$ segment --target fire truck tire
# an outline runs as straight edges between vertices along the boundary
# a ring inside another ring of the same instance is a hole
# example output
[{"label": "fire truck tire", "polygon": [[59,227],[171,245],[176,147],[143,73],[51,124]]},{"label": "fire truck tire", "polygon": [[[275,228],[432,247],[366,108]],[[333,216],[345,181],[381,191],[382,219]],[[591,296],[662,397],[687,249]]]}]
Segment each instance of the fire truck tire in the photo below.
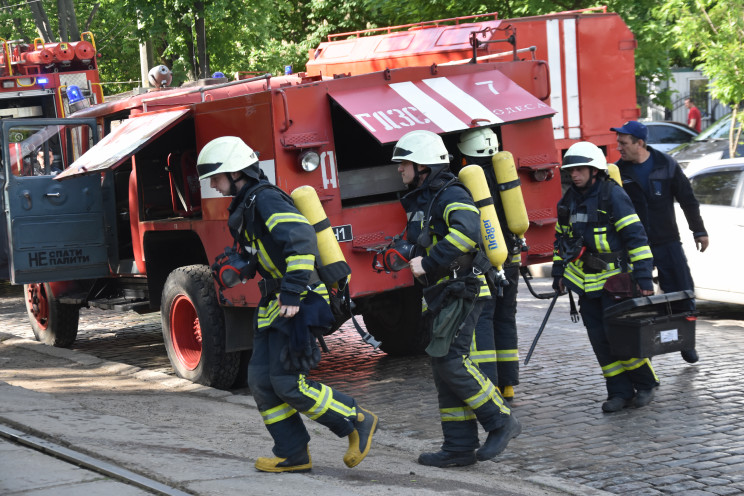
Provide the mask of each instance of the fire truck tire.
[{"label": "fire truck tire", "polygon": [[428,344],[429,338],[422,326],[421,311],[421,292],[419,288],[409,287],[379,294],[368,298],[362,308],[362,315],[368,331],[381,342],[380,349],[390,355],[397,356],[423,353],[425,348]]},{"label": "fire truck tire", "polygon": [[213,278],[208,267],[204,265],[192,265],[178,268],[170,273],[165,283],[162,294],[161,313],[163,337],[169,359],[177,375],[192,382],[220,389],[227,389],[232,386],[237,376],[240,359],[240,352],[229,353],[225,351],[225,330],[224,315],[219,305]]},{"label": "fire truck tire", "polygon": [[54,297],[53,293],[48,283],[24,284],[24,292],[26,307],[34,335],[38,341],[51,346],[60,347],[70,347],[74,342],[77,335],[80,309],[79,305],[60,303],[58,299]]}]

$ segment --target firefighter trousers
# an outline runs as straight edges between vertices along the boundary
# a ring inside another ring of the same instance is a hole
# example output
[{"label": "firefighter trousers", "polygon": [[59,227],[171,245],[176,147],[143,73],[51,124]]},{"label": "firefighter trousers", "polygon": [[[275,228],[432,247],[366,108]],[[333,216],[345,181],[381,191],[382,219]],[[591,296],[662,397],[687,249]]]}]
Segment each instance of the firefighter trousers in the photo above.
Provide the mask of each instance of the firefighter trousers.
[{"label": "firefighter trousers", "polygon": [[645,358],[621,357],[613,354],[607,336],[607,331],[604,321],[604,310],[614,303],[610,297],[603,293],[601,297],[588,298],[585,294],[579,297],[580,311],[584,323],[594,352],[606,381],[608,398],[619,397],[628,400],[634,398],[636,390],[650,389],[660,384],[649,359]]},{"label": "firefighter trousers", "polygon": [[[659,286],[664,293],[669,293],[686,290],[694,290],[694,284],[687,260],[680,241],[673,241],[665,244],[653,246],[651,248],[658,274]],[[680,302],[670,302],[673,312],[691,312],[695,310],[695,304],[694,300],[685,300]]]},{"label": "firefighter trousers", "polygon": [[511,412],[504,400],[494,385],[481,371],[469,356],[475,325],[483,307],[484,300],[477,300],[472,311],[467,315],[446,356],[442,357],[432,357],[431,361],[434,379],[437,390],[444,441],[441,449],[447,451],[472,451],[480,446],[478,438],[478,422],[488,432],[502,427]]},{"label": "firefighter trousers", "polygon": [[273,453],[279,458],[288,458],[305,450],[310,438],[299,413],[301,413],[330,429],[335,434],[340,437],[348,436],[355,428],[353,423],[356,418],[356,403],[354,399],[327,386],[307,378],[307,371],[286,371],[279,358],[281,349],[288,344],[289,338],[285,333],[273,328],[264,328],[254,334],[253,354],[248,367],[248,383],[266,427],[274,441]]},{"label": "firefighter trousers", "polygon": [[[514,386],[519,384],[519,367],[518,340],[516,318],[519,275],[519,264],[514,264],[504,267],[506,279],[509,284],[501,289],[501,295],[494,295],[493,300],[487,300],[476,326],[474,344],[471,350],[471,357],[479,366],[485,375],[502,391],[507,386]],[[488,333],[493,336],[493,341],[489,340]]]}]

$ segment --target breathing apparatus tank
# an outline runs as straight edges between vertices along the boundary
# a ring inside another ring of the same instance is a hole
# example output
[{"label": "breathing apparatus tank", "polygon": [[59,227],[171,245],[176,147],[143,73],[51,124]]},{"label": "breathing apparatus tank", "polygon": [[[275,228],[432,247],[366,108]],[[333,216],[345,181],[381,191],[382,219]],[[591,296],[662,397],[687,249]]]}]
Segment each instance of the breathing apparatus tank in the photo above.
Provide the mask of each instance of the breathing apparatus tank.
[{"label": "breathing apparatus tank", "polygon": [[315,189],[307,184],[294,189],[290,195],[301,214],[305,216],[316,232],[318,248],[320,259],[319,270],[321,279],[328,284],[331,280],[334,287],[338,287],[341,280],[344,285],[351,272],[324,210]]},{"label": "breathing apparatus tank", "polygon": [[501,273],[508,254],[504,239],[492,198],[490,194],[484,172],[481,166],[473,164],[465,167],[458,173],[459,180],[468,188],[480,212],[481,230],[485,253],[493,266]]},{"label": "breathing apparatus tank", "polygon": [[499,190],[500,197],[503,207],[507,222],[507,226],[510,231],[519,237],[522,251],[526,251],[527,247],[524,235],[529,227],[529,219],[524,201],[519,178],[515,165],[513,155],[507,151],[502,151],[493,155],[492,159],[492,163]]},{"label": "breathing apparatus tank", "polygon": [[620,173],[619,168],[616,164],[612,163],[608,163],[607,165],[608,167],[608,171],[609,177],[622,187],[622,181]]}]

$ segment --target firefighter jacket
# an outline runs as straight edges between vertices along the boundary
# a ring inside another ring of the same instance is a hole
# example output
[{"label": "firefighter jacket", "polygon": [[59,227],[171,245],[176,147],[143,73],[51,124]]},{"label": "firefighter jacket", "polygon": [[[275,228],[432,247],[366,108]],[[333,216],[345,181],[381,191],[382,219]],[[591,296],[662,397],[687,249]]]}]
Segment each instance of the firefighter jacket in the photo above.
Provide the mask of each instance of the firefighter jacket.
[{"label": "firefighter jacket", "polygon": [[[459,277],[472,274],[472,256],[477,252],[480,238],[480,213],[466,188],[456,180],[454,175],[448,171],[443,171],[437,174],[430,174],[421,185],[401,198],[401,202],[408,215],[408,221],[406,235],[408,241],[417,245],[417,254],[423,255],[422,266],[426,273],[427,285],[432,285],[452,275],[454,269]],[[486,297],[491,295],[484,277],[481,273],[482,283],[480,297]],[[422,246],[421,239],[422,230],[428,234],[431,240],[430,246]],[[463,256],[471,256],[469,262],[461,263]]]},{"label": "firefighter jacket", "polygon": [[[591,297],[600,296],[607,278],[620,273],[632,271],[633,277],[642,289],[653,290],[652,279],[653,259],[644,228],[634,210],[630,199],[623,189],[611,180],[599,179],[583,194],[572,184],[558,204],[559,219],[556,225],[552,277],[562,277],[566,287],[578,293]],[[598,268],[589,257],[594,262],[598,260],[604,267]]]},{"label": "firefighter jacket", "polygon": [[699,203],[694,195],[690,182],[675,159],[664,153],[648,146],[653,162],[653,167],[649,177],[649,183],[645,189],[641,187],[636,176],[633,163],[621,160],[616,163],[620,170],[624,188],[630,197],[638,215],[647,232],[649,244],[655,246],[680,239],[675,217],[674,202],[678,201],[684,213],[694,237],[708,236],[700,212]]},{"label": "firefighter jacket", "polygon": [[[299,306],[302,295],[306,294],[309,283],[318,281],[315,271],[315,263],[318,256],[316,234],[309,222],[295,207],[290,197],[267,181],[261,181],[244,186],[234,199],[228,209],[230,213],[229,224],[234,235],[238,234],[239,241],[244,251],[258,258],[257,271],[264,278],[262,292],[263,298],[259,308],[258,327],[262,328],[271,324],[278,313],[275,296],[279,294],[282,305]],[[233,218],[244,206],[242,226],[235,230]],[[327,297],[326,287],[321,284],[315,291]]]}]

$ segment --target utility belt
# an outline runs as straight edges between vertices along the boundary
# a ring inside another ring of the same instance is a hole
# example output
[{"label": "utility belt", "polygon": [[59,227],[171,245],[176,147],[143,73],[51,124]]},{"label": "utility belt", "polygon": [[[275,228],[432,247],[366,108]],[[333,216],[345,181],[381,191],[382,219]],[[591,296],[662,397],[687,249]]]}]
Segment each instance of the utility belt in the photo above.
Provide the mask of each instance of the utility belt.
[{"label": "utility belt", "polygon": [[433,271],[433,272],[428,278],[431,283],[435,283],[445,277],[460,277],[472,272],[473,262],[476,253],[467,253],[457,257],[448,267],[439,267]]},{"label": "utility belt", "polygon": [[[283,278],[264,278],[258,282],[258,287],[263,298],[279,293],[280,291]],[[320,280],[317,271],[314,269],[307,286],[310,287],[314,287]]]},{"label": "utility belt", "polygon": [[583,268],[585,273],[597,273],[610,270],[610,264],[614,263],[616,267],[626,267],[628,264],[628,260],[627,253],[623,250],[606,253],[591,252],[585,251],[579,259],[583,262]]}]

